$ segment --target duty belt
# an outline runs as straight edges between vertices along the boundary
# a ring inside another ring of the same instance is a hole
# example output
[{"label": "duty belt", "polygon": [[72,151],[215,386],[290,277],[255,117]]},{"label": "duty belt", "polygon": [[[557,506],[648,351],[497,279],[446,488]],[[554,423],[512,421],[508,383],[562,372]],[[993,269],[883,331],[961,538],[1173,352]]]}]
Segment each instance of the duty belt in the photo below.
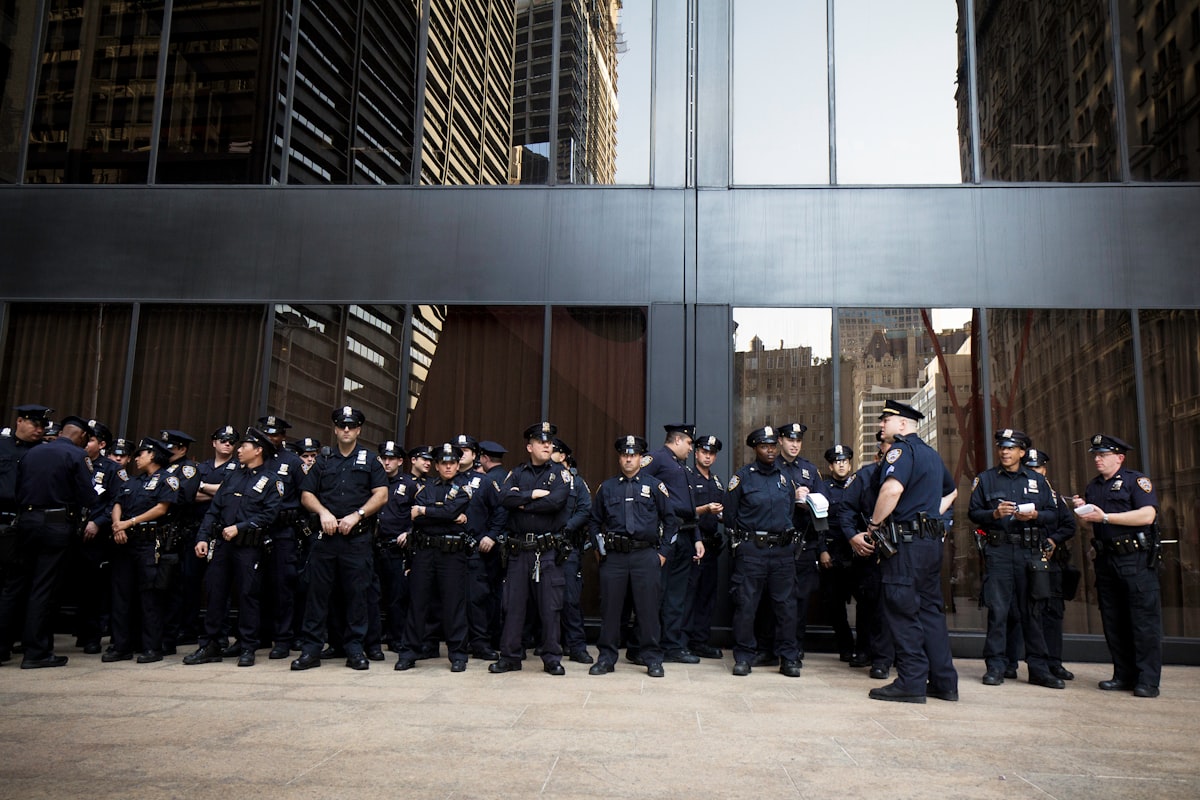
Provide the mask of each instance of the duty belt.
[{"label": "duty belt", "polygon": [[1138,534],[1113,537],[1107,540],[1096,538],[1092,540],[1093,546],[1097,553],[1128,554],[1147,548],[1144,539],[1144,533],[1140,532],[1141,540]]},{"label": "duty belt", "polygon": [[931,529],[932,523],[927,521],[924,525],[919,519],[902,522],[891,521],[886,524],[893,529],[896,538],[899,542],[910,543],[915,539],[941,539],[940,535]]},{"label": "duty belt", "polygon": [[628,534],[605,532],[604,537],[606,549],[613,552],[622,553],[626,553],[653,547],[655,544],[644,540],[636,539]]},{"label": "duty belt", "polygon": [[420,534],[416,536],[415,544],[418,549],[435,549],[443,553],[456,553],[467,549],[466,536],[460,533],[452,534]]},{"label": "duty belt", "polygon": [[737,530],[738,543],[753,542],[758,548],[781,547],[790,545],[794,540],[794,531],[774,532],[758,530]]},{"label": "duty belt", "polygon": [[990,531],[987,535],[987,544],[994,546],[1005,544],[1013,544],[1035,549],[1040,545],[1041,533],[1037,529],[1025,528],[1017,532]]},{"label": "duty belt", "polygon": [[21,508],[21,513],[26,514],[42,514],[44,524],[51,524],[69,522],[75,522],[78,518],[78,513],[77,509],[70,507],[41,507],[30,505],[26,505]]},{"label": "duty belt", "polygon": [[127,530],[127,535],[130,541],[152,541],[156,539],[160,526],[157,521],[149,521],[136,524]]},{"label": "duty belt", "polygon": [[551,532],[527,532],[511,534],[507,537],[508,545],[511,549],[521,551],[536,551],[541,552],[551,549],[555,546],[555,535]]}]

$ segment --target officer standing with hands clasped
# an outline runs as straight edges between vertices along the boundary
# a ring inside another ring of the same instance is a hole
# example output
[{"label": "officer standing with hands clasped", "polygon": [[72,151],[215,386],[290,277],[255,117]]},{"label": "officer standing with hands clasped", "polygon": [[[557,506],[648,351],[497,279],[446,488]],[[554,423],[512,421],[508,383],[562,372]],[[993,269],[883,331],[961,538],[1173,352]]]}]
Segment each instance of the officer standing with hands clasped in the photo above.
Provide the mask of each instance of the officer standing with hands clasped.
[{"label": "officer standing with hands clasped", "polygon": [[912,406],[888,400],[880,416],[880,432],[889,447],[878,472],[879,492],[866,530],[851,539],[852,549],[862,557],[875,551],[877,542],[883,550],[881,566],[884,618],[894,640],[897,677],[893,683],[869,690],[871,699],[925,704],[927,695],[949,701],[958,701],[958,676],[952,662],[940,583],[943,527],[941,516],[952,504],[957,493],[951,476],[937,453],[916,435],[916,423],[925,416]]},{"label": "officer standing with hands clasped", "polygon": [[591,507],[590,532],[600,561],[599,574],[602,614],[598,659],[588,674],[601,675],[613,671],[618,655],[621,611],[627,592],[631,591],[638,624],[639,655],[650,677],[664,677],[659,606],[663,568],[679,525],[679,518],[672,512],[668,491],[665,485],[642,469],[642,456],[648,447],[645,439],[632,434],[616,439],[615,448],[619,455],[620,475],[609,478],[599,486]]},{"label": "officer standing with hands clasped", "polygon": [[1151,698],[1159,696],[1162,660],[1162,619],[1158,565],[1160,543],[1155,526],[1158,500],[1150,477],[1124,466],[1125,454],[1133,447],[1117,437],[1098,433],[1091,438],[1090,449],[1098,475],[1086,487],[1084,497],[1075,496],[1071,499],[1080,520],[1091,525],[1096,556],[1096,589],[1104,632],[1114,666],[1113,678],[1099,682],[1099,689],[1107,691],[1132,690],[1135,697]]}]

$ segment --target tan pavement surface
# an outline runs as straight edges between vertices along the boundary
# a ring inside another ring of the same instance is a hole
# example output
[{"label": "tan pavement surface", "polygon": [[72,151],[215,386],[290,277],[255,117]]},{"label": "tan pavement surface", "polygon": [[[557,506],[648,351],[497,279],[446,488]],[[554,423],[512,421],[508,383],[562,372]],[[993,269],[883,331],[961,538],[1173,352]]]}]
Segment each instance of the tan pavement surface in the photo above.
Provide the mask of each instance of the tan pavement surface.
[{"label": "tan pavement surface", "polygon": [[422,661],[411,672],[394,672],[395,655],[361,673],[327,660],[321,668],[293,674],[285,661],[268,661],[264,650],[253,668],[237,668],[233,662],[185,667],[178,654],[152,666],[127,662],[105,665],[59,636],[58,652],[71,658],[63,669],[19,670],[19,658],[0,668],[0,798],[523,798],[1060,798],[1200,798],[1200,667],[1166,667],[1161,698],[1144,699],[1096,690],[1096,682],[1112,675],[1108,664],[1070,664],[1077,677],[1062,692],[1029,685],[1022,676],[999,687],[981,686],[982,661],[959,660],[960,703],[897,704],[869,700],[867,690],[881,683],[825,654],[810,655],[798,680],[761,667],[745,679],[730,676],[731,660],[667,666],[665,679],[649,679],[642,668],[623,662],[608,676],[588,676],[586,665],[568,664],[565,678],[545,675],[534,658],[519,672],[493,676],[476,660],[461,674],[451,674],[446,660]]}]

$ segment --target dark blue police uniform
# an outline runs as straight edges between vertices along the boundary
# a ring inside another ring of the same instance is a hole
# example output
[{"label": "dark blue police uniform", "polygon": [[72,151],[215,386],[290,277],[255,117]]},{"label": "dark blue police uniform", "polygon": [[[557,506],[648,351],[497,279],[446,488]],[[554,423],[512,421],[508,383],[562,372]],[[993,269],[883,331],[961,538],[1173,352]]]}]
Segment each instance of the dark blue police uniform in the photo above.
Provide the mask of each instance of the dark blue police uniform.
[{"label": "dark blue police uniform", "polygon": [[[882,608],[882,588],[879,558],[876,553],[866,557],[854,555],[851,565],[851,590],[856,602],[856,646],[850,664],[855,667],[869,666],[871,678],[886,679],[894,660],[894,650],[890,632],[884,624]],[[838,510],[838,527],[849,542],[860,531],[866,529],[878,496],[879,463],[870,463],[858,470],[844,491],[842,504]]]},{"label": "dark blue police uniform", "polygon": [[398,540],[400,536],[409,532],[412,526],[411,507],[419,486],[410,475],[401,473],[389,480],[389,501],[379,513],[377,537],[379,549],[375,563],[382,585],[381,603],[387,614],[387,623],[384,633],[384,638],[392,652],[401,652],[409,604],[408,570],[410,549],[399,544]]},{"label": "dark blue police uniform", "polygon": [[[721,658],[721,652],[711,645],[712,620],[716,603],[720,559],[724,549],[724,537],[722,521],[716,514],[707,513],[697,516],[697,525],[705,550],[704,557],[692,567],[689,579],[689,594],[691,602],[685,625],[685,633],[689,651],[698,656]],[[689,472],[692,496],[697,508],[714,502],[723,504],[726,500],[726,489],[715,471],[706,476],[696,467]],[[720,450],[720,441],[710,436],[697,439],[697,447],[704,447],[703,442],[711,440],[716,450]]]},{"label": "dark blue police uniform", "polygon": [[587,647],[583,613],[581,605],[583,584],[582,559],[588,537],[588,526],[592,507],[591,492],[585,480],[574,467],[569,467],[572,477],[571,497],[568,505],[567,518],[564,527],[564,535],[571,547],[562,566],[565,580],[563,609],[561,614],[562,624],[562,640],[565,652],[571,660],[583,663],[592,663],[592,658],[587,652]]},{"label": "dark blue police uniform", "polygon": [[[23,623],[23,589],[24,581],[19,554],[18,531],[14,524],[17,516],[18,506],[16,497],[18,468],[19,461],[39,443],[18,439],[13,433],[0,435],[0,663],[11,658],[11,648]],[[29,406],[17,408],[18,414],[27,417],[34,415],[43,420],[51,408]]]}]

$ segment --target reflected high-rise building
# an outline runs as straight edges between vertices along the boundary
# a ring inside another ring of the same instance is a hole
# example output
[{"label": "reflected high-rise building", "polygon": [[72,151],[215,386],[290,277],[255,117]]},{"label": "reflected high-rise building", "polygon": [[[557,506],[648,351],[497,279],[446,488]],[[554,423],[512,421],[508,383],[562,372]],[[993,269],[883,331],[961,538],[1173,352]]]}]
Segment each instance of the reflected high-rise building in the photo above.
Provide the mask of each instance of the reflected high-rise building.
[{"label": "reflected high-rise building", "polygon": [[[510,182],[546,184],[551,158],[554,162],[557,183],[586,184],[610,184],[615,182],[616,158],[618,18],[622,0],[562,0],[557,76],[553,65],[554,0],[516,0],[516,52],[513,79],[513,152]],[[551,141],[551,116],[556,109],[558,122]],[[551,101],[557,96],[557,109]],[[553,90],[557,77],[557,95]]]}]

